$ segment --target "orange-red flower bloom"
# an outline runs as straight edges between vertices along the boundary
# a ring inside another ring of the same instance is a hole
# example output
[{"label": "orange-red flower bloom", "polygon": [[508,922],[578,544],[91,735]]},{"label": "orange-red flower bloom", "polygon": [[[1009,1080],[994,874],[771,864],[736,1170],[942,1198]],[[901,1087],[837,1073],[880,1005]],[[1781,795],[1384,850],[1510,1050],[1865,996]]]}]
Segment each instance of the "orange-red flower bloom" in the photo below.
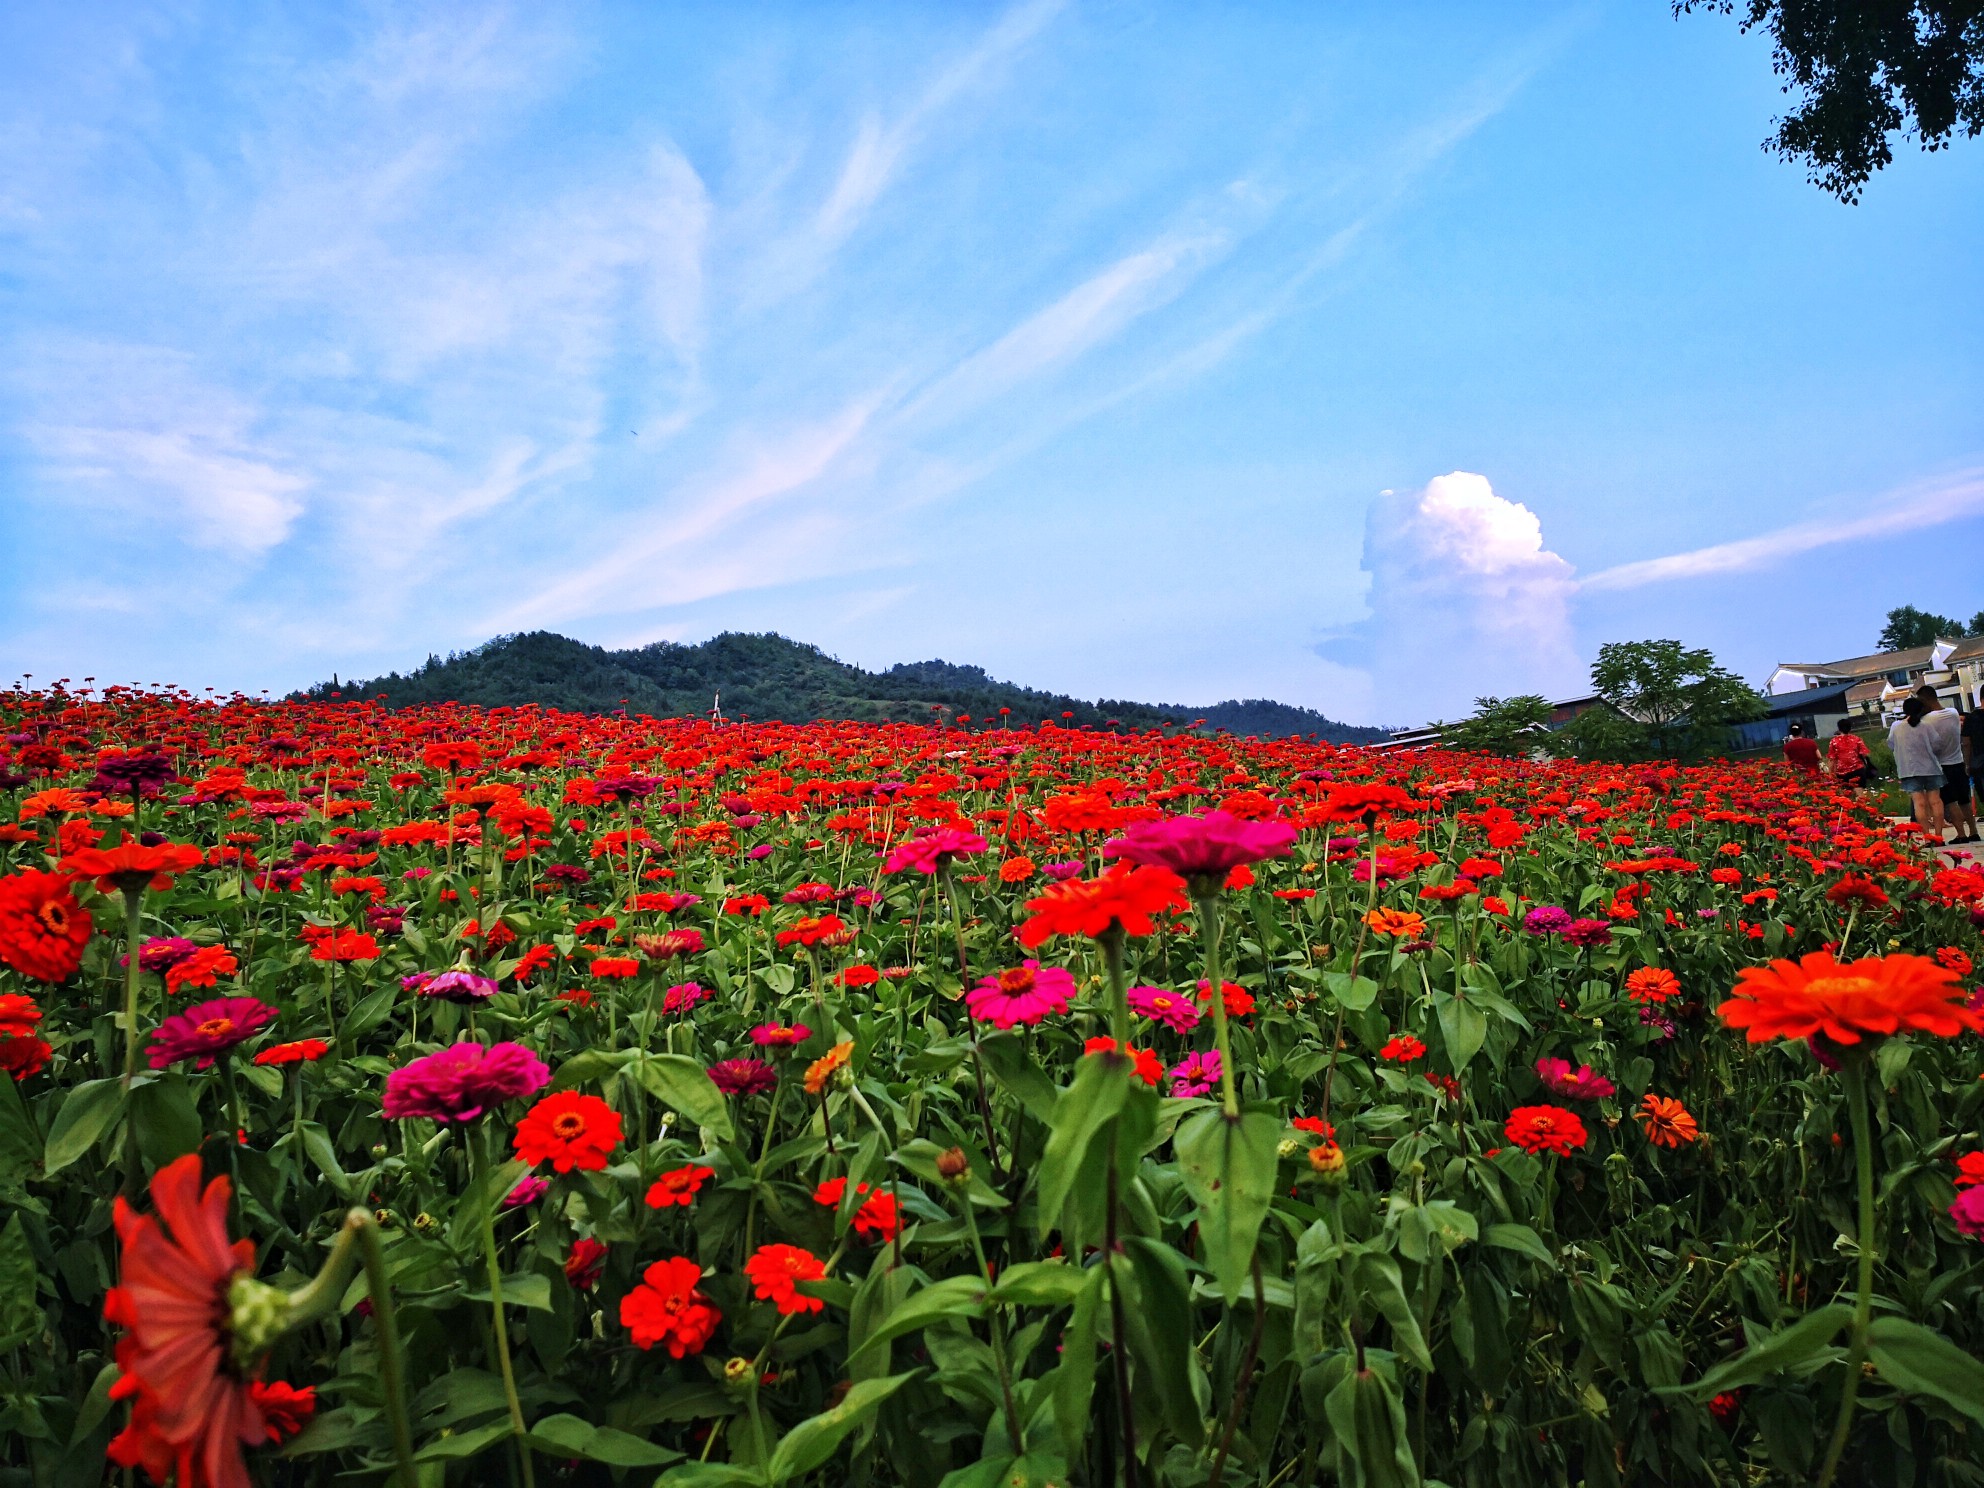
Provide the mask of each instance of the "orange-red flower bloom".
[{"label": "orange-red flower bloom", "polygon": [[1794,961],[1783,959],[1741,971],[1734,991],[1718,1010],[1725,1025],[1746,1030],[1748,1042],[1761,1043],[1776,1039],[1804,1039],[1820,1033],[1836,1044],[1851,1045],[1903,1031],[1920,1031],[1943,1037],[1984,1029],[1984,1016],[1965,1007],[1955,973],[1927,957],[1905,954],[1865,958],[1843,965],[1821,950]]},{"label": "orange-red flower bloom", "polygon": [[76,877],[95,877],[100,892],[109,892],[143,888],[168,889],[176,876],[202,863],[201,849],[189,844],[164,843],[147,847],[126,836],[117,846],[109,849],[89,847],[63,858],[62,868]]},{"label": "orange-red flower bloom", "polygon": [[1509,1141],[1530,1153],[1549,1152],[1563,1157],[1583,1146],[1587,1138],[1586,1129],[1576,1113],[1551,1105],[1536,1105],[1515,1108],[1505,1122],[1505,1134]]},{"label": "orange-red flower bloom", "polygon": [[531,1163],[550,1161],[559,1174],[575,1170],[596,1171],[606,1168],[609,1154],[622,1136],[622,1117],[598,1096],[565,1090],[542,1098],[519,1122],[512,1142],[518,1155]]},{"label": "orange-red flower bloom", "polygon": [[620,1321],[630,1329],[635,1345],[648,1350],[660,1343],[674,1359],[702,1351],[721,1319],[721,1313],[698,1287],[703,1273],[696,1262],[680,1256],[658,1261],[646,1268],[641,1282],[620,1301]]},{"label": "orange-red flower bloom", "polygon": [[176,1473],[184,1488],[252,1488],[241,1450],[268,1440],[270,1424],[248,1383],[232,1367],[229,1290],[235,1278],[253,1272],[254,1244],[248,1240],[229,1243],[226,1219],[231,1189],[225,1176],[203,1185],[200,1156],[190,1153],[157,1172],[150,1183],[156,1215],[137,1215],[121,1197],[115,1203],[115,1222],[121,1249],[120,1284],[106,1295],[104,1317],[126,1330],[116,1346],[121,1376],[111,1388],[112,1398],[133,1400],[132,1422],[109,1445],[110,1460],[123,1467],[142,1466],[157,1484]]},{"label": "orange-red flower bloom", "polygon": [[92,930],[91,915],[73,898],[67,877],[31,868],[0,879],[0,962],[35,980],[58,984],[75,973]]},{"label": "orange-red flower bloom", "polygon": [[1635,1002],[1654,1004],[1662,1003],[1680,994],[1681,986],[1678,978],[1671,970],[1655,967],[1641,967],[1628,974],[1625,985],[1629,998]]},{"label": "orange-red flower bloom", "polygon": [[820,1299],[796,1291],[797,1283],[823,1279],[826,1273],[825,1263],[804,1248],[784,1244],[769,1244],[760,1247],[744,1265],[744,1274],[752,1281],[758,1299],[772,1301],[783,1315],[822,1312],[825,1303]]},{"label": "orange-red flower bloom", "polygon": [[1152,934],[1156,914],[1187,909],[1182,878],[1166,869],[1117,864],[1095,879],[1072,880],[1056,884],[1025,904],[1034,914],[1017,928],[1021,944],[1032,949],[1051,936],[1061,934],[1099,936],[1115,928],[1136,936]]},{"label": "orange-red flower bloom", "polygon": [[1697,1141],[1699,1130],[1696,1120],[1679,1100],[1649,1094],[1644,1097],[1641,1109],[1633,1115],[1641,1123],[1649,1140],[1657,1146],[1675,1148]]},{"label": "orange-red flower bloom", "polygon": [[804,1088],[809,1095],[819,1096],[824,1090],[829,1080],[850,1060],[854,1047],[853,1041],[847,1041],[836,1045],[809,1065],[804,1077]]},{"label": "orange-red flower bloom", "polygon": [[1411,911],[1403,911],[1386,908],[1377,908],[1368,912],[1363,918],[1366,925],[1376,934],[1395,937],[1420,937],[1426,932],[1426,922],[1421,914]]},{"label": "orange-red flower bloom", "polygon": [[646,1202],[649,1207],[661,1209],[673,1206],[691,1207],[703,1184],[714,1175],[714,1170],[706,1166],[689,1164],[660,1175],[647,1191]]}]

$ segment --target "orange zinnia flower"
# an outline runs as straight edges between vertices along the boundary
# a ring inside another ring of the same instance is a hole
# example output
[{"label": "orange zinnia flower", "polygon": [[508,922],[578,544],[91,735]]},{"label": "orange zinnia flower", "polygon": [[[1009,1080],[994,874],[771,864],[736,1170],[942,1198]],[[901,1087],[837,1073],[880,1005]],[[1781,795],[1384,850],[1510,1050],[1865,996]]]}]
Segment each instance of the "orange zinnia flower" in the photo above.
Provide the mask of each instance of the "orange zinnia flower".
[{"label": "orange zinnia flower", "polygon": [[1927,957],[1905,954],[1865,958],[1842,966],[1827,952],[1813,952],[1796,961],[1778,959],[1766,967],[1749,967],[1740,973],[1735,989],[1718,1011],[1725,1025],[1746,1030],[1749,1043],[1761,1043],[1776,1039],[1805,1039],[1817,1034],[1844,1046],[1910,1029],[1948,1038],[1965,1029],[1984,1030],[1984,1015],[1965,1008],[1955,973]]},{"label": "orange zinnia flower", "polygon": [[1379,908],[1368,912],[1364,917],[1364,923],[1377,934],[1398,937],[1412,936],[1416,938],[1424,934],[1426,926],[1423,916],[1416,912]]},{"label": "orange zinnia flower", "polygon": [[1625,985],[1630,999],[1636,1002],[1658,1004],[1680,994],[1681,988],[1678,977],[1669,969],[1653,967],[1641,967],[1629,974]]},{"label": "orange zinnia flower", "polygon": [[1154,916],[1167,910],[1181,911],[1188,907],[1183,894],[1183,880],[1167,869],[1117,863],[1095,879],[1073,880],[1054,885],[1025,905],[1035,913],[1018,927],[1018,938],[1029,950],[1055,934],[1100,936],[1116,928],[1136,937],[1154,933]]},{"label": "orange zinnia flower", "polygon": [[822,1093],[830,1079],[849,1062],[854,1048],[853,1040],[838,1044],[810,1064],[804,1077],[804,1086],[807,1094],[817,1096]]},{"label": "orange zinnia flower", "polygon": [[565,1091],[550,1095],[537,1102],[518,1124],[513,1141],[517,1155],[534,1164],[548,1159],[562,1175],[574,1170],[599,1171],[606,1167],[609,1153],[622,1137],[622,1118],[605,1101],[594,1095]]},{"label": "orange zinnia flower", "polygon": [[1698,1123],[1679,1100],[1649,1094],[1644,1097],[1641,1109],[1634,1113],[1635,1119],[1642,1123],[1649,1140],[1657,1146],[1675,1148],[1696,1141],[1699,1135]]},{"label": "orange zinnia flower", "polygon": [[144,846],[127,835],[114,849],[86,848],[63,858],[62,869],[78,877],[95,877],[101,892],[169,888],[175,876],[201,864],[203,858],[199,848],[189,844],[162,843],[155,846]]}]

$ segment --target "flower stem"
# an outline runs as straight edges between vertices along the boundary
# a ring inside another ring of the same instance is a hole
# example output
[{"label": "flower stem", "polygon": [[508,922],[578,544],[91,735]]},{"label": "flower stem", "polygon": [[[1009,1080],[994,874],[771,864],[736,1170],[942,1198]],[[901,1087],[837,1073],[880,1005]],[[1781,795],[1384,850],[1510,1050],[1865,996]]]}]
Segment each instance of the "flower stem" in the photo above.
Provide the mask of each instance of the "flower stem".
[{"label": "flower stem", "polygon": [[137,1072],[138,1042],[137,1008],[140,970],[139,959],[139,940],[143,886],[128,886],[123,891],[126,919],[126,955],[124,1001],[125,1063],[123,1081],[126,1133],[124,1148],[123,1192],[127,1200],[135,1197],[142,1186],[141,1163],[136,1120],[130,1108],[130,1092]]},{"label": "flower stem", "polygon": [[[512,1431],[520,1464],[524,1488],[535,1488],[531,1451],[525,1439],[527,1433],[516,1385],[506,1326],[500,1267],[494,1229],[495,1196],[491,1196],[482,1213],[482,1237],[489,1284],[497,1355]],[[485,1165],[479,1158],[476,1142],[472,1138],[466,1143],[479,1179]]]},{"label": "flower stem", "polygon": [[1125,965],[1125,933],[1120,923],[1112,923],[1111,927],[1096,938],[1102,950],[1107,976],[1109,995],[1109,1012],[1111,1035],[1120,1050],[1128,1051],[1130,1034]]},{"label": "flower stem", "polygon": [[1218,958],[1218,942],[1220,927],[1219,895],[1215,892],[1194,896],[1203,950],[1203,957],[1214,1022],[1215,1041],[1220,1057],[1220,1073],[1223,1113],[1229,1121],[1239,1118],[1240,1113],[1223,988]]},{"label": "flower stem", "polygon": [[1866,1097],[1864,1056],[1847,1058],[1842,1072],[1854,1137],[1859,1213],[1857,1287],[1840,1409],[1818,1482],[1820,1488],[1830,1488],[1848,1442],[1867,1347],[1876,1243],[1872,1137]]}]

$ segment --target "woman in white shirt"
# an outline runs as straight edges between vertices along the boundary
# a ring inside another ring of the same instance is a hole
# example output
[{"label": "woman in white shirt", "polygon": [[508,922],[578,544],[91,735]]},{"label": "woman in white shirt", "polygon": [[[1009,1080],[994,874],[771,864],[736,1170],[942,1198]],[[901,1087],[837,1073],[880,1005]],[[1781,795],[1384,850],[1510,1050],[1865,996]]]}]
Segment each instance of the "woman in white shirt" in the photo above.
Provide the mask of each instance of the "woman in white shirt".
[{"label": "woman in white shirt", "polygon": [[1923,827],[1940,843],[1946,822],[1941,791],[1946,775],[1936,756],[1934,731],[1921,726],[1929,710],[1919,697],[1911,696],[1903,704],[1902,717],[1890,729],[1888,738],[1901,788],[1910,795],[1916,822]]}]

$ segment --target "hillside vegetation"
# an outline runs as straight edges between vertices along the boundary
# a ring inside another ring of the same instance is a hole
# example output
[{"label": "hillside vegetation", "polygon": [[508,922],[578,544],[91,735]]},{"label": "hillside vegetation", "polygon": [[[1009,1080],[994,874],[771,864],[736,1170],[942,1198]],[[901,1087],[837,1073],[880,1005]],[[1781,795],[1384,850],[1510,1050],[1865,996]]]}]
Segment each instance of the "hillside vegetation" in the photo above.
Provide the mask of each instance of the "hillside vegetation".
[{"label": "hillside vegetation", "polygon": [[546,631],[496,638],[468,652],[433,657],[411,673],[319,685],[298,696],[321,702],[385,696],[394,707],[452,701],[488,706],[531,704],[594,713],[620,710],[655,716],[704,715],[720,693],[726,717],[799,722],[819,719],[928,721],[934,708],[976,719],[996,719],[1005,707],[1014,726],[1052,719],[1080,726],[1143,729],[1169,724],[1228,730],[1237,735],[1314,735],[1333,742],[1369,742],[1386,738],[1385,730],[1342,724],[1315,710],[1264,700],[1231,700],[1207,706],[1150,704],[1110,699],[1090,701],[994,680],[982,668],[930,659],[871,672],[833,658],[819,648],[773,634],[724,633],[695,646],[664,642],[613,652]]}]

